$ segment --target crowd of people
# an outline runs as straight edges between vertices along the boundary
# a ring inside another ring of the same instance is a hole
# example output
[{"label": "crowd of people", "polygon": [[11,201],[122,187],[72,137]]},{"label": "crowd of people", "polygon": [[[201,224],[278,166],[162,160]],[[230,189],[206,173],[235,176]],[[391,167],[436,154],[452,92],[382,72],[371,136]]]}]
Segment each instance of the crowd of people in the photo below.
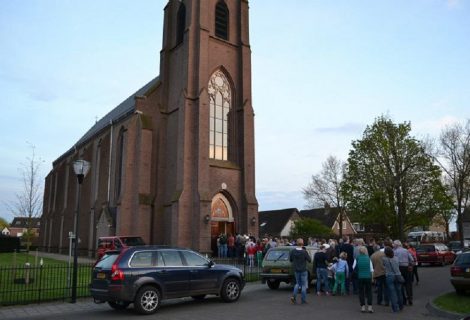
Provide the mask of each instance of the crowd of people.
[{"label": "crowd of people", "polygon": [[[376,303],[380,305],[391,306],[393,312],[400,312],[404,306],[413,304],[413,282],[419,283],[416,252],[412,246],[399,240],[386,239],[379,241],[371,238],[367,243],[361,238],[350,240],[347,236],[340,239],[322,239],[308,238],[306,242],[302,239],[292,240],[266,236],[258,240],[253,235],[229,234],[221,234],[217,239],[218,256],[224,258],[232,258],[245,259],[248,266],[252,267],[260,264],[264,256],[269,249],[278,246],[296,246],[295,250],[291,251],[291,259],[295,272],[296,282],[291,300],[292,303],[297,303],[297,291],[301,291],[301,303],[306,303],[307,277],[307,263],[313,259],[316,277],[316,295],[339,295],[358,294],[361,312],[373,312],[372,301],[373,292],[376,291]],[[318,249],[313,257],[309,256],[303,246],[305,245]]]},{"label": "crowd of people", "polygon": [[[417,285],[419,281],[417,270],[416,250],[408,243],[402,244],[400,240],[385,239],[378,244],[373,238],[366,244],[363,239],[355,239],[351,242],[347,236],[338,241],[334,239],[318,241],[310,238],[308,245],[317,246],[319,250],[315,254],[313,258],[317,278],[316,287],[316,295],[335,295],[358,294],[361,312],[374,312],[372,305],[374,288],[377,295],[376,301],[378,305],[391,306],[393,312],[400,312],[404,306],[413,304],[413,283],[415,279]],[[310,258],[307,253],[300,258],[299,252],[305,252],[303,239],[298,239],[296,250],[292,251],[290,259],[294,265],[296,284],[291,300],[295,305],[298,290],[306,288],[307,284],[303,277],[308,271],[305,267]],[[301,303],[307,303],[302,290]]]}]

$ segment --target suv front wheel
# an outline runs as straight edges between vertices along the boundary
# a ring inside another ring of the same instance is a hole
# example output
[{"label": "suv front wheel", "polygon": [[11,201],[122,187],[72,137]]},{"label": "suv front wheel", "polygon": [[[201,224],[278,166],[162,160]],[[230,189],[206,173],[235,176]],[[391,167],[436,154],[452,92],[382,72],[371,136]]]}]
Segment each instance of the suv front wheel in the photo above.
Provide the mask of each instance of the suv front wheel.
[{"label": "suv front wheel", "polygon": [[225,280],[222,286],[221,292],[221,296],[224,301],[227,302],[234,302],[239,299],[241,292],[241,288],[240,283],[237,279],[233,278],[230,278]]},{"label": "suv front wheel", "polygon": [[142,314],[151,314],[156,312],[159,307],[161,303],[161,296],[160,291],[156,288],[152,286],[143,286],[138,292],[135,298],[134,306],[137,311]]}]

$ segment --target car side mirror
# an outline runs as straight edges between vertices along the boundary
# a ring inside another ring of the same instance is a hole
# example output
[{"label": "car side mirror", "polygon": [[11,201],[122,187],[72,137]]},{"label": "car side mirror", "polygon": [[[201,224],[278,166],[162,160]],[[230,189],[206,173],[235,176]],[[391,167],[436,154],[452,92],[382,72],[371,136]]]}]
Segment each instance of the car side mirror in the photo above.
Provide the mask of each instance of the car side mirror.
[{"label": "car side mirror", "polygon": [[213,265],[214,267],[214,263],[211,259],[208,263],[208,268],[212,268]]}]

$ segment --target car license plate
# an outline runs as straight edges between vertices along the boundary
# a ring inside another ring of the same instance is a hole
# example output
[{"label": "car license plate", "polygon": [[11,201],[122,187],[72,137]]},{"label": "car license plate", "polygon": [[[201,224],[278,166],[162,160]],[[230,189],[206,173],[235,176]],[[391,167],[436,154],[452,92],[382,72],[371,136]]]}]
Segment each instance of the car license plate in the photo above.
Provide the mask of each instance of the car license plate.
[{"label": "car license plate", "polygon": [[429,256],[427,255],[420,255],[420,257],[425,257],[425,258]]},{"label": "car license plate", "polygon": [[281,269],[271,269],[271,272],[274,273],[281,273]]},{"label": "car license plate", "polygon": [[101,273],[97,273],[96,278],[99,279],[105,279],[106,277],[105,273],[99,272]]}]

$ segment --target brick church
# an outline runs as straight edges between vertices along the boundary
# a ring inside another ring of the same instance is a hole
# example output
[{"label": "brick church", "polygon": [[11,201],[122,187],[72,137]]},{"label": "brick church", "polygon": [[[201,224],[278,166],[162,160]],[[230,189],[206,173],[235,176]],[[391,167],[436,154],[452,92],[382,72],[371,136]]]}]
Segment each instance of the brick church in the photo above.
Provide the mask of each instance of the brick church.
[{"label": "brick church", "polygon": [[92,166],[81,186],[78,235],[80,239],[79,250],[81,255],[93,255],[98,237],[112,235],[140,235],[148,244],[166,244],[193,248],[201,252],[210,253],[214,250],[215,239],[220,232],[258,234],[258,206],[255,193],[254,116],[251,91],[251,52],[249,40],[248,0],[169,0],[164,9],[163,42],[160,57],[160,75],[151,80],[103,117],[71,148],[53,162],[53,170],[46,176],[43,213],[41,220],[40,244],[45,251],[67,253],[69,244],[68,233],[74,230],[74,216],[77,203],[78,185],[72,164],[76,159],[88,160]]}]

